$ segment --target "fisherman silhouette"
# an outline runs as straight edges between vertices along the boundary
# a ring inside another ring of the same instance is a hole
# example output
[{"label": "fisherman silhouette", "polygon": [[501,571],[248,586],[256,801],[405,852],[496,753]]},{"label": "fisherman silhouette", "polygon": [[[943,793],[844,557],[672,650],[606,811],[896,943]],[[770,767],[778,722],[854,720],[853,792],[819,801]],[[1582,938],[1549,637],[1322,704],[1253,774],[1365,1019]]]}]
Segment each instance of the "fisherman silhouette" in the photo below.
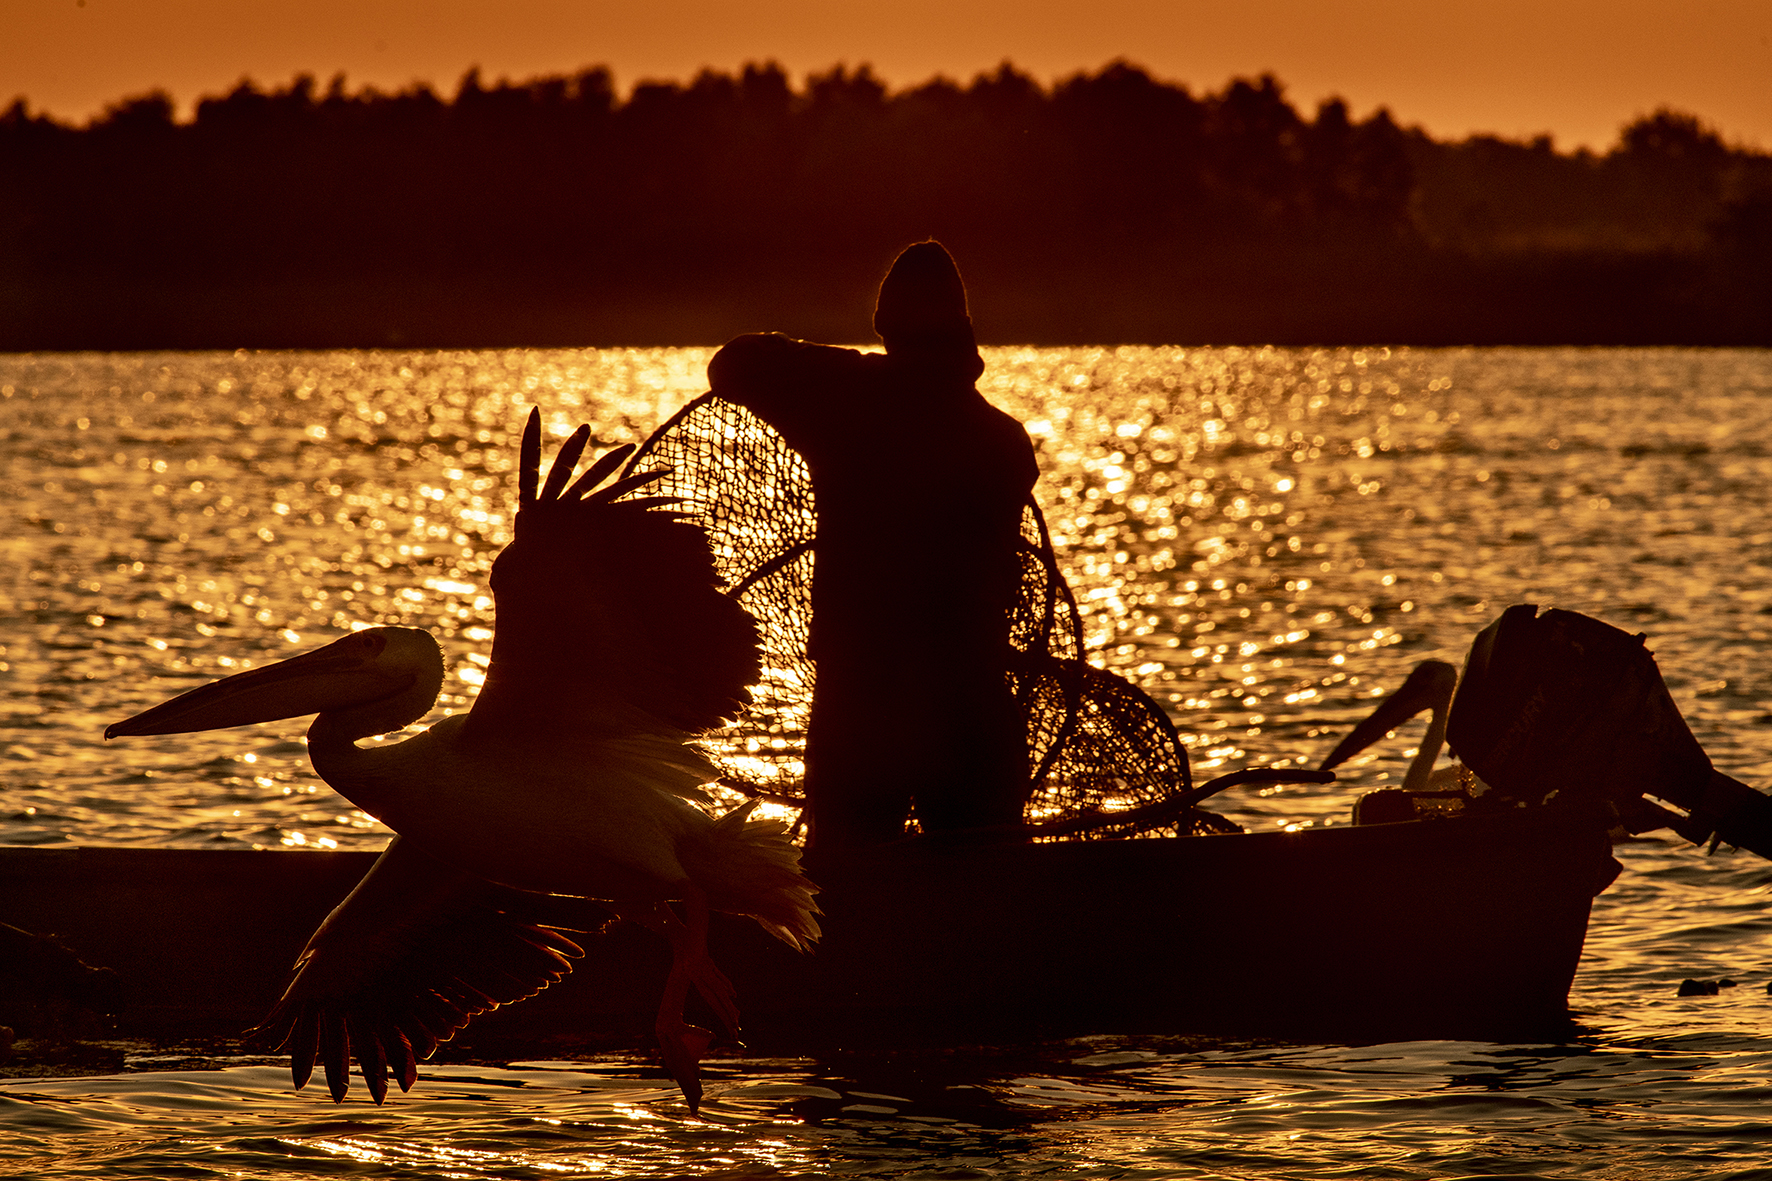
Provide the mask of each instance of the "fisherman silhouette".
[{"label": "fisherman silhouette", "polygon": [[810,847],[819,852],[863,847],[901,838],[911,815],[929,833],[1020,823],[1030,787],[1024,723],[1008,684],[1010,612],[1019,594],[1018,541],[1023,508],[1039,471],[1032,445],[1018,421],[990,405],[974,386],[982,371],[960,272],[939,242],[913,244],[896,259],[880,289],[873,322],[885,354],[807,343],[777,334],[746,335],[729,342],[709,363],[710,388],[718,396],[746,408],[773,427],[805,458],[811,474],[817,515],[809,651],[817,670],[805,755]]}]

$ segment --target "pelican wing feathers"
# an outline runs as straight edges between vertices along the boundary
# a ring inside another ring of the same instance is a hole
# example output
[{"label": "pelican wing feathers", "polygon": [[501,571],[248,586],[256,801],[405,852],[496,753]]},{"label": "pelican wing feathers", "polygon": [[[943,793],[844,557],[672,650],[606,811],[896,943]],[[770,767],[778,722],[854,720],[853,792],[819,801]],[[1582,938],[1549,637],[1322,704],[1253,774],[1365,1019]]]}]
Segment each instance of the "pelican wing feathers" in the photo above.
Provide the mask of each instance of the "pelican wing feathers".
[{"label": "pelican wing feathers", "polygon": [[498,556],[490,575],[497,609],[497,631],[485,684],[470,715],[470,731],[493,721],[500,727],[549,727],[569,731],[656,728],[656,723],[692,734],[710,728],[743,709],[760,668],[756,624],[738,604],[721,591],[704,532],[678,518],[668,497],[629,497],[665,473],[641,472],[596,490],[633,451],[627,446],[607,453],[575,482],[570,478],[590,433],[583,425],[566,441],[543,482],[540,478],[540,414],[532,412],[526,425],[520,457],[520,503],[513,542]]},{"label": "pelican wing feathers", "polygon": [[354,1055],[376,1104],[384,1101],[390,1076],[406,1091],[416,1079],[417,1066],[478,1014],[530,997],[568,974],[583,950],[562,931],[525,919],[526,897],[445,865],[397,837],[357,887],[334,909],[300,954],[290,986],[250,1038],[290,1052],[294,1086],[304,1087],[318,1062],[335,1102],[348,1092],[349,1062]]}]

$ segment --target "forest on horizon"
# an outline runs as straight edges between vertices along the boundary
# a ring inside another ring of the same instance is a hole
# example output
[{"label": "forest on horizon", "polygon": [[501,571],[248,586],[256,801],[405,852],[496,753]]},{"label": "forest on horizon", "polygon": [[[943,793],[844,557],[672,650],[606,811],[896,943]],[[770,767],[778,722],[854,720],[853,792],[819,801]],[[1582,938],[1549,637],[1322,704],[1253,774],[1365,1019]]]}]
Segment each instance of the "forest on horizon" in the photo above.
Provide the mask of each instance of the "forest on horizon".
[{"label": "forest on horizon", "polygon": [[847,343],[867,339],[873,291],[891,258],[907,243],[934,236],[950,247],[967,279],[980,340],[1005,344],[1629,344],[1772,345],[1772,155],[1725,142],[1696,115],[1663,109],[1630,122],[1607,152],[1559,152],[1548,138],[1437,140],[1380,110],[1359,120],[1337,99],[1301,113],[1271,75],[1199,94],[1120,61],[1045,86],[1007,63],[964,84],[942,79],[892,91],[865,67],[810,74],[799,86],[772,63],[637,86],[623,99],[607,69],[490,86],[471,70],[449,98],[421,85],[392,94],[303,78],[202,99],[186,123],[163,92],[125,99],[84,125],[61,124],[14,100],[0,120],[0,350],[391,346],[450,347],[712,344],[755,329]]}]

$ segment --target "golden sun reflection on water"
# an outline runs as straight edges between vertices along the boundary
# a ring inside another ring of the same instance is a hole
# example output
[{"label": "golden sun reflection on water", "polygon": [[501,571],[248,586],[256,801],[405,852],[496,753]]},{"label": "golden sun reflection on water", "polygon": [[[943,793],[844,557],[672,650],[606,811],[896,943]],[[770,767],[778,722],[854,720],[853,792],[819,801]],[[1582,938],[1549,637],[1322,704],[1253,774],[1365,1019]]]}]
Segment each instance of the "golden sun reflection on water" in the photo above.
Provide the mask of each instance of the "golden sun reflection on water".
[{"label": "golden sun reflection on water", "polygon": [[[1039,492],[1102,662],[1139,680],[1170,707],[1202,773],[1251,761],[1312,763],[1419,659],[1460,660],[1472,633],[1515,600],[1570,606],[1647,633],[1676,699],[1718,766],[1751,783],[1772,783],[1772,353],[1751,351],[1139,349],[989,349],[986,393],[1031,426],[1045,469]],[[10,1079],[0,1097],[0,1169],[32,1176],[950,1176],[1594,1174],[1597,1149],[1615,1176],[1760,1175],[1772,1045],[1764,1036],[1768,874],[1761,863],[1651,839],[1618,847],[1627,871],[1599,900],[1572,999],[1588,1032],[1568,1046],[1492,1046],[1469,1043],[1185,1049],[1113,1039],[1043,1048],[1053,1059],[867,1064],[716,1063],[704,1120],[691,1120],[657,1068],[633,1059],[436,1068],[383,1109],[290,1091],[286,1065],[169,1071],[147,1060],[114,1077]],[[602,447],[639,438],[701,388],[708,349],[593,352],[167,354],[0,357],[0,486],[15,511],[0,519],[0,839],[11,843],[379,847],[387,835],[312,778],[299,722],[189,736],[167,746],[105,747],[101,727],[171,693],[378,622],[426,626],[443,638],[456,676],[440,711],[465,707],[491,647],[486,570],[509,534],[516,425],[531,399],[542,403],[553,438],[588,418]],[[1366,755],[1331,789],[1267,787],[1227,793],[1217,805],[1251,829],[1344,823],[1354,792],[1400,778],[1420,725]],[[1744,981],[1721,996],[1677,996],[1683,975]],[[891,422],[881,445],[916,445],[915,423]]]},{"label": "golden sun reflection on water", "polygon": [[[1398,449],[1433,450],[1461,415],[1430,403],[1451,381],[1427,375],[1421,360],[1402,361],[1387,350],[1166,349],[1124,348],[1110,350],[1016,350],[994,367],[984,386],[997,403],[1020,415],[1043,452],[1043,501],[1056,547],[1069,556],[1073,582],[1091,626],[1087,640],[1104,664],[1147,686],[1176,712],[1199,771],[1214,772],[1246,759],[1274,704],[1298,706],[1348,678],[1334,669],[1300,676],[1320,655],[1307,643],[1342,614],[1308,610],[1313,590],[1337,566],[1331,543],[1303,529],[1321,495],[1322,452],[1368,458]],[[1381,625],[1342,650],[1370,651],[1400,642],[1398,629]],[[1377,496],[1386,486],[1381,475],[1347,474],[1358,496]],[[1303,764],[1310,754],[1269,754],[1262,762]],[[1226,706],[1245,712],[1235,733]]]},{"label": "golden sun reflection on water", "polygon": [[[1676,694],[1689,707],[1701,736],[1739,775],[1772,774],[1772,744],[1738,721],[1772,710],[1772,689],[1746,654],[1766,644],[1768,473],[1772,380],[1764,352],[1184,348],[988,349],[984,393],[1027,425],[1042,458],[1039,499],[1081,605],[1094,658],[1145,686],[1173,712],[1200,774],[1247,764],[1314,764],[1339,732],[1422,658],[1460,660],[1471,635],[1511,601],[1553,602],[1649,632]],[[97,738],[104,724],[206,679],[316,646],[352,628],[389,622],[433,629],[452,661],[440,712],[466,708],[484,675],[492,637],[487,571],[510,534],[517,426],[535,401],[554,440],[589,420],[595,450],[638,439],[703,388],[709,349],[132,354],[0,358],[0,418],[12,515],[0,528],[10,570],[0,586],[0,718],[11,728],[0,743],[17,803],[0,836],[15,842],[374,846],[384,840],[313,780],[298,720],[130,750],[127,765]],[[1302,788],[1224,798],[1238,820],[1259,827],[1331,822],[1346,815],[1347,791]],[[1369,785],[1400,773],[1408,729],[1396,745],[1362,756],[1348,777]],[[913,424],[886,416],[880,446],[924,446]]]}]

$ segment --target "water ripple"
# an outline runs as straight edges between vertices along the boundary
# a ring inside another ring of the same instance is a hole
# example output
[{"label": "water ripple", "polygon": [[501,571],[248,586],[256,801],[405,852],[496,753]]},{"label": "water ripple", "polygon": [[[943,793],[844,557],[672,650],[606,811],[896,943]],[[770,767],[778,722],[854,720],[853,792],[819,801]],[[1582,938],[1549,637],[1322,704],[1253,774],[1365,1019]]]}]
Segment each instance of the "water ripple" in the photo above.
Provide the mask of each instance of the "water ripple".
[{"label": "water ripple", "polygon": [[[1254,762],[1312,764],[1420,659],[1461,660],[1472,634],[1513,601],[1563,606],[1646,632],[1676,700],[1718,766],[1751,783],[1772,783],[1772,354],[1755,350],[988,349],[987,395],[1028,424],[1045,472],[1038,491],[1100,657],[1169,706],[1202,773]],[[206,1072],[158,1068],[99,1079],[13,1079],[0,1085],[0,1170],[38,1177],[703,1176],[1414,1178],[1465,1176],[1767,1178],[1772,869],[1652,836],[1619,847],[1626,872],[1599,900],[1572,998],[1583,1033],[1568,1046],[1234,1047],[1208,1051],[1119,1038],[989,1060],[719,1064],[705,1119],[692,1120],[644,1060],[436,1067],[383,1110],[289,1092],[283,1070],[243,1062]],[[409,623],[438,633],[454,663],[440,712],[466,706],[491,643],[487,570],[509,534],[516,423],[534,401],[555,438],[589,420],[597,448],[638,439],[703,386],[707,349],[0,356],[0,558],[0,842],[377,848],[387,833],[314,779],[298,721],[118,748],[102,743],[102,727],[175,691],[327,641],[357,623]],[[1356,760],[1335,786],[1236,789],[1217,804],[1250,829],[1345,823],[1355,794],[1400,780],[1420,722]],[[1683,978],[1739,981],[1713,996],[1678,997]]]}]

